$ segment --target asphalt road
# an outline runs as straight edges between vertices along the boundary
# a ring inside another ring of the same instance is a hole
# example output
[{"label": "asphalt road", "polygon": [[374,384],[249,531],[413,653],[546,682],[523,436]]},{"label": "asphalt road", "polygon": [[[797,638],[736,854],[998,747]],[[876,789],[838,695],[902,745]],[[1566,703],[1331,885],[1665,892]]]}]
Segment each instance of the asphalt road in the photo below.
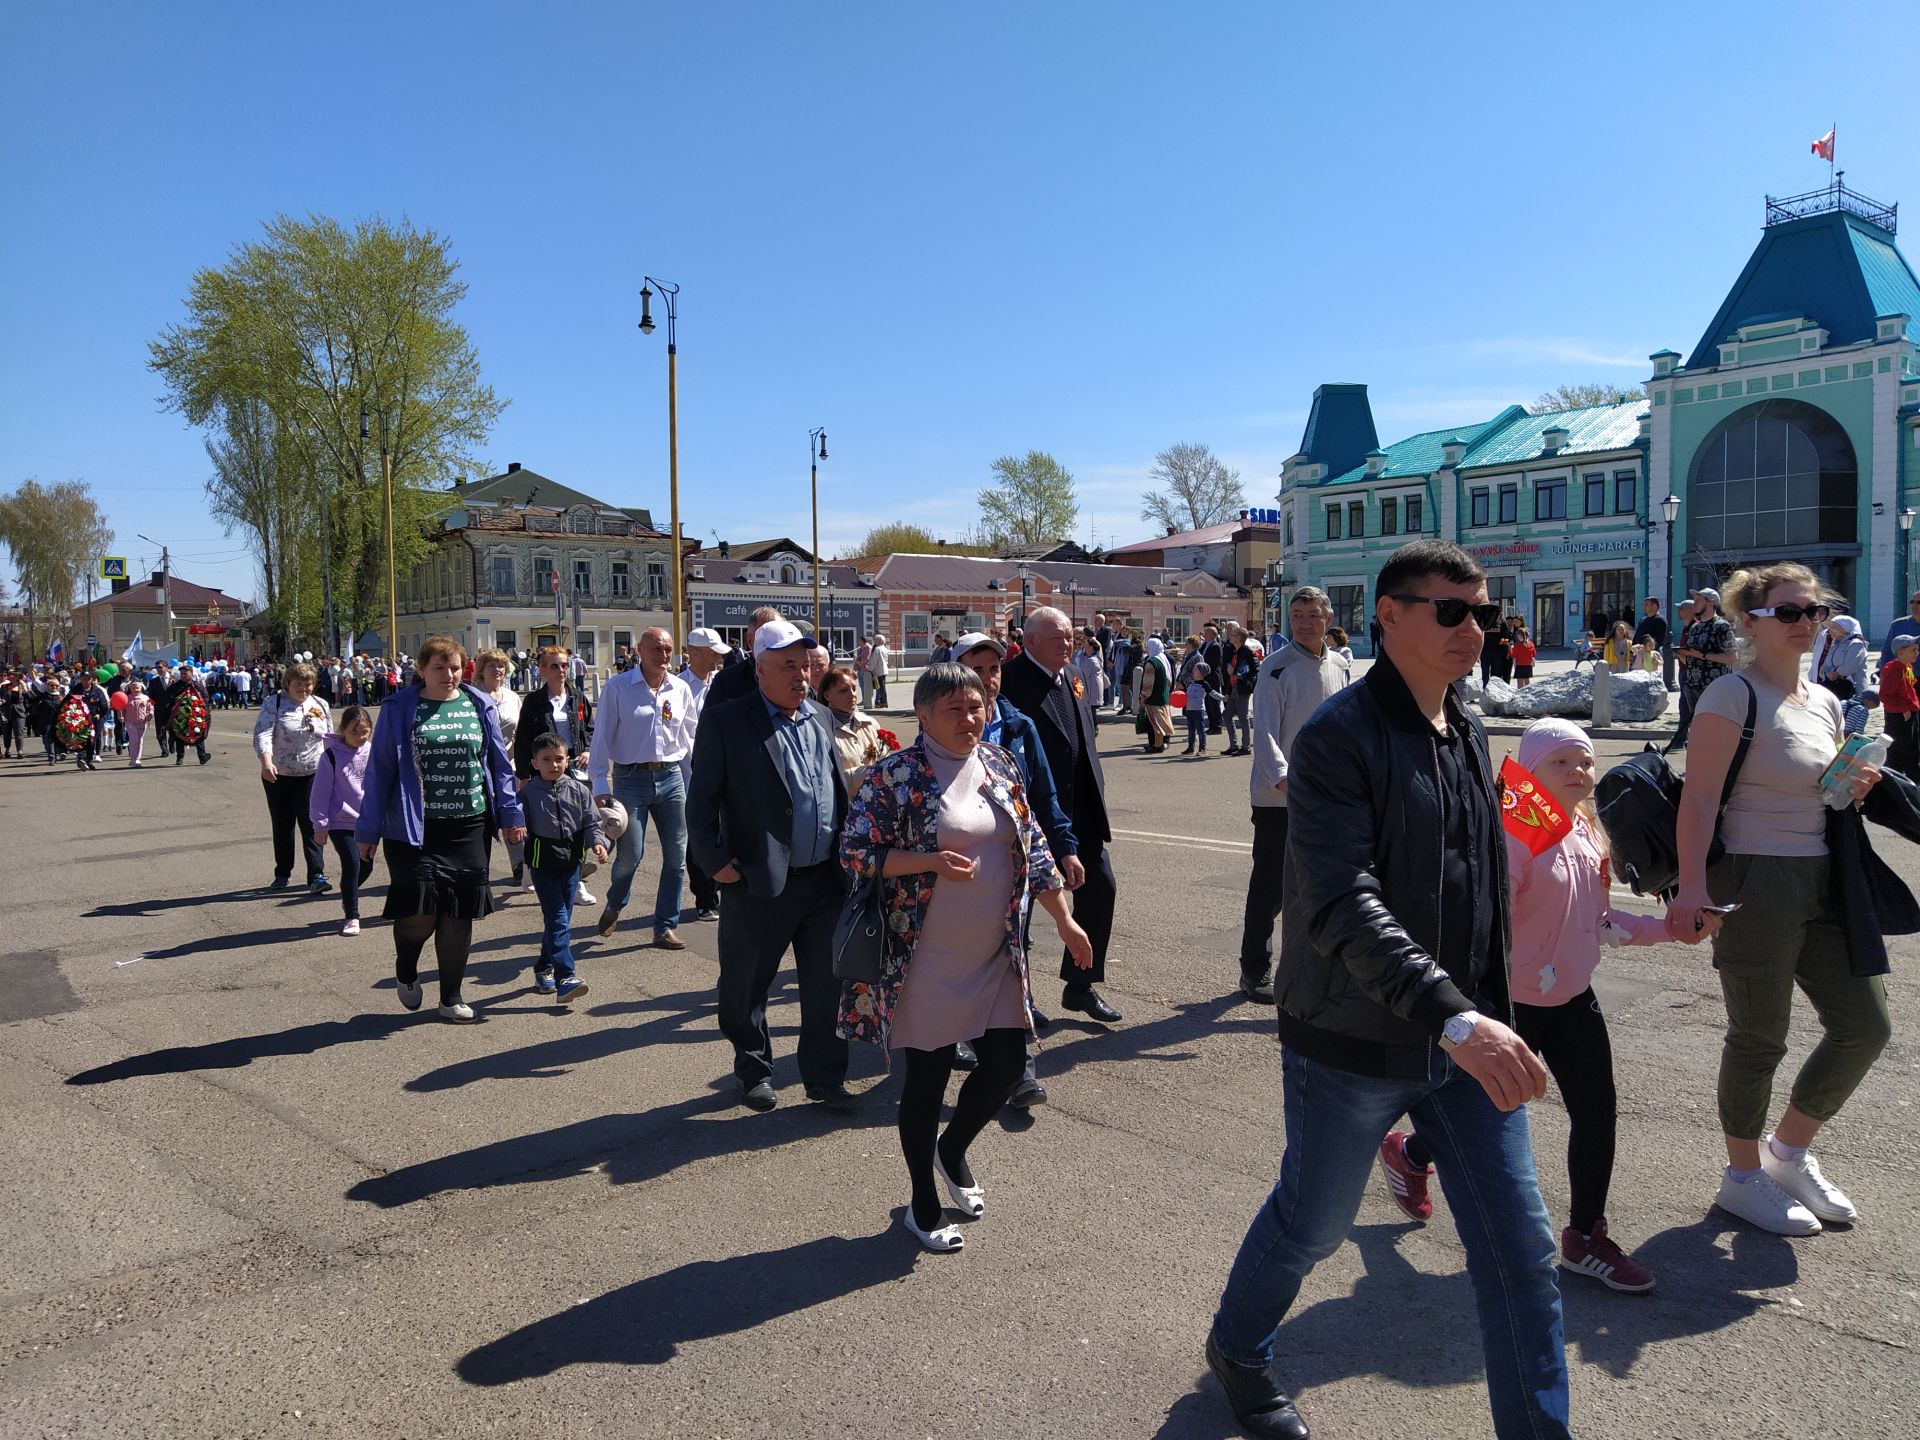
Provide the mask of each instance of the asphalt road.
[{"label": "asphalt road", "polygon": [[[0,761],[0,1198],[0,1436],[437,1436],[1087,1436],[1215,1440],[1236,1433],[1200,1353],[1224,1273],[1278,1163],[1278,1063],[1271,1014],[1232,998],[1248,852],[1245,761],[1143,758],[1125,728],[1106,732],[1121,903],[1107,992],[1127,1016],[1114,1030],[1058,1020],[1039,1063],[1053,1103],[988,1131],[973,1155],[992,1207],[959,1256],[924,1255],[894,1221],[907,1190],[879,1056],[855,1053],[856,1115],[833,1118],[802,1102],[790,1059],[797,1013],[784,980],[776,1013],[782,1106],[763,1116],[739,1108],[713,1015],[714,927],[688,924],[684,954],[587,938],[581,969],[592,992],[572,1014],[533,996],[529,974],[538,910],[526,896],[481,924],[468,992],[484,1023],[455,1028],[397,1007],[386,928],[340,939],[337,902],[261,891],[271,869],[264,801],[236,725],[218,716],[214,765],[96,773]],[[1723,1012],[1706,953],[1673,946],[1609,952],[1599,983],[1612,1020],[1624,1114],[1612,1225],[1660,1276],[1653,1296],[1618,1296],[1571,1276],[1564,1285],[1576,1429],[1597,1436],[1912,1436],[1920,1403],[1920,1227],[1898,1216],[1916,1189],[1917,1060],[1904,989],[1920,951],[1895,941],[1895,1044],[1819,1147],[1828,1172],[1862,1205],[1859,1227],[1788,1242],[1709,1210],[1721,1160],[1712,1089]],[[1284,1372],[1319,1436],[1484,1436],[1488,1425],[1472,1301],[1445,1208],[1421,1229],[1373,1190],[1348,1244],[1311,1277],[1279,1340]],[[1564,1210],[1564,1114],[1553,1096],[1531,1108],[1550,1209]],[[1920,888],[1914,851],[1887,837],[1880,848]],[[1793,1055],[1812,1043],[1803,1005]]]}]

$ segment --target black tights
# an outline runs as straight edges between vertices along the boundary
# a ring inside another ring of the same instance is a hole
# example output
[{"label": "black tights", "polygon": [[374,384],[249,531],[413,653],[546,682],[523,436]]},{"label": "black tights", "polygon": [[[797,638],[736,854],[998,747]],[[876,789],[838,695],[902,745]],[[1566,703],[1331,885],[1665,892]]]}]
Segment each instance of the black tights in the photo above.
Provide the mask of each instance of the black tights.
[{"label": "black tights", "polygon": [[428,913],[398,918],[394,922],[396,949],[396,978],[401,985],[409,988],[417,984],[419,959],[428,939],[433,939],[438,969],[441,1006],[451,1005],[459,1001],[472,937],[473,920]]},{"label": "black tights", "polygon": [[903,1048],[905,1075],[898,1116],[899,1135],[912,1186],[912,1206],[915,1223],[928,1231],[940,1223],[943,1205],[933,1168],[936,1144],[948,1175],[959,1185],[971,1185],[974,1179],[966,1158],[968,1148],[1019,1084],[1025,1063],[1026,1031],[1022,1028],[997,1028],[972,1041],[979,1063],[961,1086],[945,1133],[936,1137],[947,1084],[956,1057],[953,1044],[934,1050]]},{"label": "black tights", "polygon": [[[1597,996],[1589,989],[1560,1006],[1514,1005],[1515,1030],[1542,1058],[1559,1087],[1569,1118],[1567,1161],[1570,1185],[1570,1222],[1579,1233],[1590,1235],[1596,1222],[1604,1217],[1615,1160],[1617,1121],[1617,1100],[1609,1035]],[[1414,1135],[1407,1144],[1408,1158],[1418,1166],[1432,1163],[1427,1147]]]}]

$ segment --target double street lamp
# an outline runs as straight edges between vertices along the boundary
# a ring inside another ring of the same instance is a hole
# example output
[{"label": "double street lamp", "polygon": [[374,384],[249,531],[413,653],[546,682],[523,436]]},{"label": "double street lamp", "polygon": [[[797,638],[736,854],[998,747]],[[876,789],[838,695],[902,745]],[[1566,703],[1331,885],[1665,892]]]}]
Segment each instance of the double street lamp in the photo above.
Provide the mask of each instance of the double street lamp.
[{"label": "double street lamp", "polygon": [[683,590],[683,563],[677,465],[677,300],[680,286],[644,275],[641,294],[642,314],[638,327],[643,334],[651,334],[656,327],[651,312],[651,302],[656,287],[666,308],[667,320],[669,456],[672,599],[671,632],[674,656],[678,657],[682,652]]},{"label": "double street lamp", "polygon": [[812,558],[811,563],[815,636],[820,639],[824,634],[821,603],[821,562],[819,552],[818,506],[817,474],[819,461],[827,458],[826,433],[823,427],[816,427],[809,431],[810,481],[812,512]]}]

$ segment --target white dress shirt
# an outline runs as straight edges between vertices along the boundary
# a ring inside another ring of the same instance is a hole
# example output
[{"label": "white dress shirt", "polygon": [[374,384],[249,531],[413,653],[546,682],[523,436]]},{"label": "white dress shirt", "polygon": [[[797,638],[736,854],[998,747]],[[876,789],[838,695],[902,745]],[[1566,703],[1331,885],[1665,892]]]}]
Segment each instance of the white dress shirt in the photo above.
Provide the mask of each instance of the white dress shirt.
[{"label": "white dress shirt", "polygon": [[618,764],[678,763],[690,756],[695,702],[686,681],[668,671],[657,688],[648,681],[641,666],[612,676],[601,693],[589,774],[595,795],[611,795],[611,766]]}]

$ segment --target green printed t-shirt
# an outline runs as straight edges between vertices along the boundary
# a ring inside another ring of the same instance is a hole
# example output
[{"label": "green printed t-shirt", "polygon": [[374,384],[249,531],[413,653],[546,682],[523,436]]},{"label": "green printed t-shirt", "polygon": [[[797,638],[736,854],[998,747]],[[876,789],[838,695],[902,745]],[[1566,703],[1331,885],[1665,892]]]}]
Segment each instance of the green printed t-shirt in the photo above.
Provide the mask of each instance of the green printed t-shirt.
[{"label": "green printed t-shirt", "polygon": [[482,772],[484,733],[472,701],[463,693],[444,701],[420,700],[414,729],[415,751],[422,779],[425,818],[438,820],[465,819],[485,813],[486,801]]}]

